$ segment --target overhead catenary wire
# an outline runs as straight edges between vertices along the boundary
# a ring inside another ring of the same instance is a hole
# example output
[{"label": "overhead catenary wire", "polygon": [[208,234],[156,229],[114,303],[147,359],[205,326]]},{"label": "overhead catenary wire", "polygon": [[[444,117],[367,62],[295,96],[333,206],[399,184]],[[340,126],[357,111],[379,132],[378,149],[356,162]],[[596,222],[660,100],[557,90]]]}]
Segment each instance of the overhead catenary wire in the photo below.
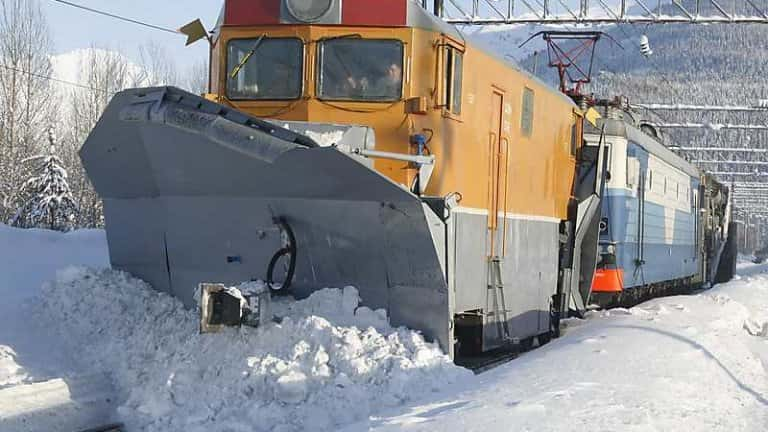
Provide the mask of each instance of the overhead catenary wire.
[{"label": "overhead catenary wire", "polygon": [[35,73],[3,64],[0,64],[0,68],[28,75],[36,78],[48,80],[72,86],[84,89],[107,94],[113,94],[116,92],[103,89],[101,89],[61,79],[50,76]]},{"label": "overhead catenary wire", "polygon": [[139,25],[161,31],[179,35],[183,34],[177,30],[164,27],[134,19],[99,10],[65,0],[51,0],[51,1],[87,11],[97,14],[109,17],[123,21]]}]

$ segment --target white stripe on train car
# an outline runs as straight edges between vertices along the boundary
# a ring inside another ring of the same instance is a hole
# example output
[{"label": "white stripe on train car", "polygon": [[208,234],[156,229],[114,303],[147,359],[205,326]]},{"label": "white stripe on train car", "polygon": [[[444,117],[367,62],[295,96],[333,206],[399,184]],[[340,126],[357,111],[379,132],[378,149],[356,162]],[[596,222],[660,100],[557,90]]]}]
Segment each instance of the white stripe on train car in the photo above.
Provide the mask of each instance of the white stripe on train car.
[{"label": "white stripe on train car", "polygon": [[[507,219],[520,220],[534,221],[556,223],[560,223],[562,219],[547,216],[533,215],[506,212],[498,212],[498,217],[506,217]],[[451,209],[451,212],[453,212],[476,215],[488,216],[488,210],[486,209],[466,207],[459,206]]]}]

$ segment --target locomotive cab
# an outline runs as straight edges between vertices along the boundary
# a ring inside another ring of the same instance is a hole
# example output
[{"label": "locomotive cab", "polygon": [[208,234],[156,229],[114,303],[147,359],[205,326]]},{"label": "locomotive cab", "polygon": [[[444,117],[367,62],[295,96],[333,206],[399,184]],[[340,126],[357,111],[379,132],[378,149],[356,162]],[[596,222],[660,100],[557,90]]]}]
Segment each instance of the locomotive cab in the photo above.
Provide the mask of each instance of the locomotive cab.
[{"label": "locomotive cab", "polygon": [[[436,188],[429,189],[430,182],[423,178],[418,190],[414,189],[420,166],[398,155],[420,154],[419,147],[413,144],[415,134],[439,141],[442,128],[431,124],[437,119],[450,118],[459,120],[461,100],[461,60],[452,51],[434,46],[435,33],[458,52],[464,49],[458,31],[428,13],[412,0],[377,1],[373,0],[342,1],[338,0],[301,1],[297,0],[227,0],[224,5],[212,42],[210,98],[258,117],[290,121],[354,124],[370,127],[376,134],[375,151],[382,152],[372,159],[375,169],[396,183],[404,185],[418,193],[436,194]],[[427,133],[410,115],[417,114],[430,116]],[[327,136],[320,140],[321,145],[337,144]],[[438,68],[443,76],[434,82]],[[445,51],[452,57],[442,58]]]}]

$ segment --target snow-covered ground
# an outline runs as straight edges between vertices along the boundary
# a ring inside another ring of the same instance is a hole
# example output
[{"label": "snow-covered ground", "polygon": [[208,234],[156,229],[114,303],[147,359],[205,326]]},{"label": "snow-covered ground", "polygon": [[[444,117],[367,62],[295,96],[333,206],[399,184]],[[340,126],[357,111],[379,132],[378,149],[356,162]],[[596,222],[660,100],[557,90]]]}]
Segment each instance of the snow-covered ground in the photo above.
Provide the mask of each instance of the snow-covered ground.
[{"label": "snow-covered ground", "polygon": [[[204,431],[379,430],[457,431],[474,430],[581,431],[765,431],[768,427],[768,265],[740,263],[738,279],[695,295],[656,299],[634,308],[592,313],[586,320],[570,320],[563,337],[477,377],[449,363],[443,355],[413,332],[389,327],[381,312],[357,307],[356,289],[325,290],[299,303],[278,302],[274,309],[283,322],[259,329],[233,329],[218,335],[198,335],[196,313],[184,310],[179,303],[126,274],[109,270],[103,232],[91,231],[62,234],[36,230],[22,231],[0,225],[0,312],[5,319],[0,329],[0,403],[3,391],[21,383],[93,373],[108,373],[115,386],[116,410],[111,414],[127,424],[129,431]],[[71,267],[55,275],[56,270],[75,264],[94,268]],[[4,406],[0,406],[0,431],[2,427]]]},{"label": "snow-covered ground", "polygon": [[594,313],[585,321],[573,322],[563,337],[508,364],[477,377],[470,387],[447,392],[427,403],[408,407],[369,421],[366,425],[377,431],[409,430],[418,431],[512,430],[527,431],[768,431],[768,265],[739,264],[739,275],[735,280],[699,294],[656,299],[633,308]]}]

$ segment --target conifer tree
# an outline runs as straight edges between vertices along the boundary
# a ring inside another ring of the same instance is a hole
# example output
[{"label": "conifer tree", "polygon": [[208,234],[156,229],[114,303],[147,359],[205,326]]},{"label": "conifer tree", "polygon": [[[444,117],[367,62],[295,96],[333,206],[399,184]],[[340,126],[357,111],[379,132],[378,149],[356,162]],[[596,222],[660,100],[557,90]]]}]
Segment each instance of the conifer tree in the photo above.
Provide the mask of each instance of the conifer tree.
[{"label": "conifer tree", "polygon": [[26,159],[29,162],[38,162],[34,175],[25,182],[22,189],[22,193],[26,198],[24,205],[18,210],[11,223],[15,226],[26,228],[47,228],[52,230],[67,231],[72,229],[78,209],[73,197],[67,180],[68,174],[56,152],[56,138],[54,130],[50,128],[48,133],[49,147],[49,155],[41,155]]}]

